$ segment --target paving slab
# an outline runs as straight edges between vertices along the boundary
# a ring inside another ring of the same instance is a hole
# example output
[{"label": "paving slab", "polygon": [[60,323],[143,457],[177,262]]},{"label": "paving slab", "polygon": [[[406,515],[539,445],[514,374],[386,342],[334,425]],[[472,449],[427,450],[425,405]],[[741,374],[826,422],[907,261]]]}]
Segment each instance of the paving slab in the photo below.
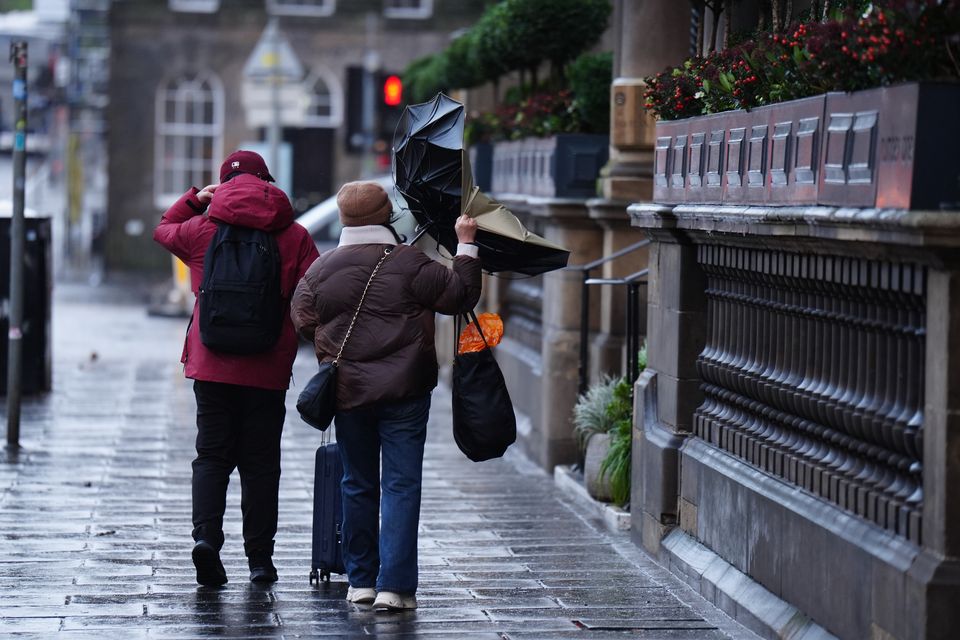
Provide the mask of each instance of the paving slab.
[{"label": "paving slab", "polygon": [[[280,522],[275,559],[281,581],[271,586],[250,585],[242,549],[238,479],[230,481],[223,560],[230,580],[222,589],[197,586],[191,559],[190,478],[195,432],[195,407],[191,383],[183,378],[179,358],[186,321],[146,315],[142,290],[58,284],[53,309],[54,388],[51,393],[24,399],[21,448],[0,453],[0,625],[3,637],[124,638],[391,638],[447,637],[503,640],[580,638],[747,639],[755,638],[637,550],[622,533],[609,532],[556,489],[552,477],[512,450],[505,458],[478,464],[466,460],[452,440],[449,388],[435,390],[425,455],[420,547],[421,584],[418,611],[389,615],[345,602],[345,576],[315,587],[309,584],[314,454],[320,435],[300,421],[295,412],[296,387],[288,393],[280,494]],[[295,382],[307,381],[315,365],[308,346],[303,347],[295,369]]]}]

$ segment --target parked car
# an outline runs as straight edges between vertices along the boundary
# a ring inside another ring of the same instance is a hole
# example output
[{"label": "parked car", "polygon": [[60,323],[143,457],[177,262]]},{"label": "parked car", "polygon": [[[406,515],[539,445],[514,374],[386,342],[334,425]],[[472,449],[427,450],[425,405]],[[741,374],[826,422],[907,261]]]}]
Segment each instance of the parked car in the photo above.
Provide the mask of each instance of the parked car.
[{"label": "parked car", "polygon": [[[332,196],[304,212],[296,220],[306,228],[313,238],[320,252],[336,247],[342,227],[339,218],[339,212],[336,201],[336,196]],[[394,187],[392,176],[386,175],[370,179],[381,185],[387,192],[393,203],[394,215],[397,219],[394,226],[400,234],[411,237],[416,226],[416,221],[406,208],[406,202]]]}]

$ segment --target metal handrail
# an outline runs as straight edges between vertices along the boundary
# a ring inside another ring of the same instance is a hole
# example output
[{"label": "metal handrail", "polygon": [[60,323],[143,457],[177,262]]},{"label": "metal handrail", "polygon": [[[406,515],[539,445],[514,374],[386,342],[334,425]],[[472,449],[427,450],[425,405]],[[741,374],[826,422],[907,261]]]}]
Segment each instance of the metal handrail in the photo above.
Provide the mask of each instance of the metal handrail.
[{"label": "metal handrail", "polygon": [[[629,254],[650,244],[650,240],[646,239],[627,246],[611,254],[585,264],[569,266],[566,269],[578,271],[582,274],[581,303],[579,382],[578,387],[580,395],[586,392],[588,380],[588,362],[589,316],[590,302],[589,287],[596,285],[628,285],[627,333],[628,350],[632,349],[630,343],[639,341],[639,311],[635,308],[638,301],[633,298],[639,296],[639,280],[648,274],[647,268],[619,279],[590,278],[590,272],[596,268]],[[636,366],[637,353],[628,353],[628,372],[633,372]],[[632,351],[639,351],[638,347]]]},{"label": "metal handrail", "polygon": [[583,265],[570,265],[565,268],[568,270],[589,271],[630,253],[645,246],[649,245],[651,241],[646,239],[627,246],[607,256],[598,259]]}]

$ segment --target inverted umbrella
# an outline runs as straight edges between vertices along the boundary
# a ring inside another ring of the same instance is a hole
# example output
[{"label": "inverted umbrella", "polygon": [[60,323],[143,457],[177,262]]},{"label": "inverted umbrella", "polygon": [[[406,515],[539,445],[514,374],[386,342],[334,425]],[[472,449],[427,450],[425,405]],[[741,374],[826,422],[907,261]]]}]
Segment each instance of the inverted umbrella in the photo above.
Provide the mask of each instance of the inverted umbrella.
[{"label": "inverted umbrella", "polygon": [[490,272],[509,271],[534,275],[566,266],[570,251],[531,232],[505,207],[484,194],[474,185],[467,154],[463,146],[464,106],[443,94],[438,94],[432,101],[406,107],[397,127],[394,140],[394,180],[419,225],[452,255],[458,243],[454,227],[457,218],[463,213],[477,220],[478,231],[475,243],[479,248],[479,257],[484,269]]}]

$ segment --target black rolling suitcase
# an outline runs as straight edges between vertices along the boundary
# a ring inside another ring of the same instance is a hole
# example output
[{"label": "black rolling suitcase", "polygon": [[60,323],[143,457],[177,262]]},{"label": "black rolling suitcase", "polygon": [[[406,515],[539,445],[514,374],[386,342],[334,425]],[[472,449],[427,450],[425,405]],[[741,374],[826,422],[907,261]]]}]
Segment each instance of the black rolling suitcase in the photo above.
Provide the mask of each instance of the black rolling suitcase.
[{"label": "black rolling suitcase", "polygon": [[316,452],[312,548],[312,559],[310,576],[310,584],[325,580],[329,582],[332,573],[345,574],[343,563],[341,544],[342,504],[340,483],[343,475],[343,469],[336,443],[322,444]]}]

